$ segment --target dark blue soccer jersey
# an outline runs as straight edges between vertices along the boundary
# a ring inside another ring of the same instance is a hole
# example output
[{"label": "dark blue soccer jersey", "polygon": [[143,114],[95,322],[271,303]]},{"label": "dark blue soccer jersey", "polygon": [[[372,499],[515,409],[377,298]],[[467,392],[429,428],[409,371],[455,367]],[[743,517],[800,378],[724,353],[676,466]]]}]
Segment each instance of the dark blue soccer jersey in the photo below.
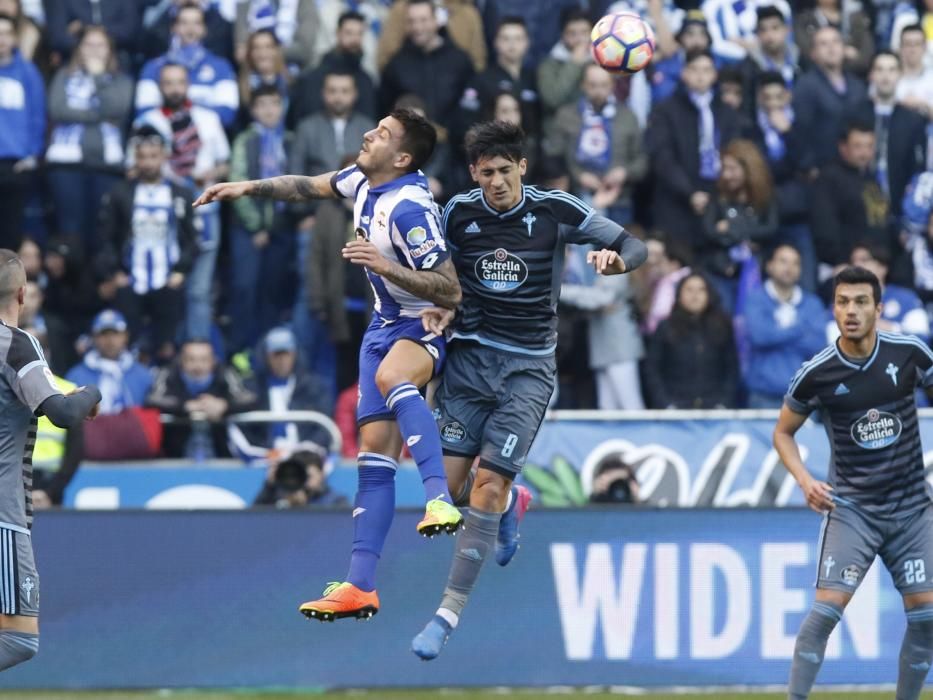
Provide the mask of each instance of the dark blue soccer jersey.
[{"label": "dark blue soccer jersey", "polygon": [[924,477],[924,464],[914,395],[918,385],[928,389],[933,383],[933,352],[915,336],[879,332],[874,351],[864,363],[858,363],[843,355],[836,344],[829,346],[803,365],[792,380],[785,399],[786,405],[796,413],[807,415],[813,411],[820,411],[831,445],[829,480],[835,495],[878,515],[902,515],[923,507],[932,499],[930,489]]},{"label": "dark blue soccer jersey", "polygon": [[443,217],[444,231],[463,291],[462,307],[452,337],[472,340],[496,348],[529,355],[550,355],[555,351],[557,332],[557,308],[564,260],[564,246],[569,243],[586,244],[619,250],[629,235],[618,225],[599,215],[577,198],[564,192],[524,186],[522,201],[508,212],[498,212],[487,204],[480,189],[456,196],[446,206]]}]

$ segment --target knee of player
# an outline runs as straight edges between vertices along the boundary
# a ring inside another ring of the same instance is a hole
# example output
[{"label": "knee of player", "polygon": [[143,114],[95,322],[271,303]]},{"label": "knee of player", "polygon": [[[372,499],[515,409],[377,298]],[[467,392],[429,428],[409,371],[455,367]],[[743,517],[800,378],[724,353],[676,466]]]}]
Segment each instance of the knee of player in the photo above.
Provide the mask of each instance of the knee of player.
[{"label": "knee of player", "polygon": [[471,492],[470,501],[471,506],[477,507],[485,511],[490,512],[503,511],[512,483],[500,474],[486,470],[479,470]]},{"label": "knee of player", "polygon": [[383,397],[387,396],[391,390],[403,383],[409,382],[409,379],[401,369],[383,364],[378,369],[375,376],[375,381],[378,388]]}]

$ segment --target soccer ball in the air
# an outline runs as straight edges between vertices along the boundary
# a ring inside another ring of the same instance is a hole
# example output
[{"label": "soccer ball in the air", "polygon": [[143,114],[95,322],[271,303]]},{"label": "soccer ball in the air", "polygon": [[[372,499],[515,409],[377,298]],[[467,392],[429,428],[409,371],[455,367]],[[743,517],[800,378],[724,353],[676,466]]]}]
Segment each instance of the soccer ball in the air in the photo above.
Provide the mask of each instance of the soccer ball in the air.
[{"label": "soccer ball in the air", "polygon": [[595,24],[591,34],[593,55],[597,63],[608,71],[632,74],[644,69],[651,61],[655,47],[655,38],[650,26],[637,15],[627,13],[607,14]]}]

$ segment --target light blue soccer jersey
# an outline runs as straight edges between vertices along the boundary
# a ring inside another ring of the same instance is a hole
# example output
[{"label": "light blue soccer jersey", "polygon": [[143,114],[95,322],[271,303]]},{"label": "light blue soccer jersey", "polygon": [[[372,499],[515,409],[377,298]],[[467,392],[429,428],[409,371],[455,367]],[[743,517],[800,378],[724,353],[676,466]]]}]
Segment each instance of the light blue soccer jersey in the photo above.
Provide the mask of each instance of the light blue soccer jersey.
[{"label": "light blue soccer jersey", "polygon": [[[354,222],[357,232],[369,239],[385,258],[414,270],[429,270],[437,268],[449,256],[440,225],[439,213],[425,177],[422,172],[411,173],[371,189],[368,180],[357,166],[353,165],[336,173],[332,180],[332,187],[340,197],[354,197]],[[366,268],[366,272],[374,293],[376,314],[383,320],[393,321],[399,318],[417,318],[421,310],[433,305],[430,301],[422,300]]]}]

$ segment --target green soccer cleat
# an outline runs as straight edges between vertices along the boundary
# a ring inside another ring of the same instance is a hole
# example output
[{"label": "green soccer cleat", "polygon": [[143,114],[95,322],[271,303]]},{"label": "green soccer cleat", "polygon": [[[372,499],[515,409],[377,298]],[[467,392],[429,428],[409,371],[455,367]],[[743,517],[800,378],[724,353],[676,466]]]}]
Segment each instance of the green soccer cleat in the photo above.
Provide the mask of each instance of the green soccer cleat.
[{"label": "green soccer cleat", "polygon": [[416,529],[420,535],[427,537],[433,537],[443,532],[453,535],[463,526],[463,516],[457,508],[442,498],[436,498],[427,502],[425,516],[418,524]]}]

